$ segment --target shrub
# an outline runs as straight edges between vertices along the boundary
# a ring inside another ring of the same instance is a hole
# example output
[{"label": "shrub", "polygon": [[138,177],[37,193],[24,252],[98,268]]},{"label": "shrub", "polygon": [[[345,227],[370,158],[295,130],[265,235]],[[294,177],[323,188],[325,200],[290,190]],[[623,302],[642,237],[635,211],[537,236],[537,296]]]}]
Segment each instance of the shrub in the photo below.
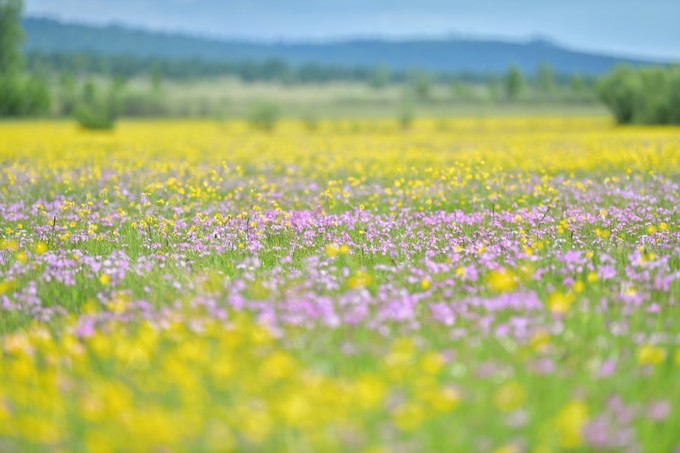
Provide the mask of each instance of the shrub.
[{"label": "shrub", "polygon": [[21,85],[21,81],[18,77],[12,76],[6,76],[0,75],[0,117],[5,116],[16,116],[21,115],[23,100]]},{"label": "shrub", "polygon": [[44,79],[36,75],[31,75],[25,79],[24,98],[24,113],[31,115],[43,115],[48,113],[51,105],[51,98],[47,83]]},{"label": "shrub", "polygon": [[402,130],[406,130],[411,128],[415,117],[414,109],[410,103],[404,103],[401,107],[398,117],[398,121],[399,125]]},{"label": "shrub", "polygon": [[420,70],[412,71],[409,77],[409,86],[412,93],[418,100],[423,101],[429,100],[431,93],[431,83],[430,76],[425,72]]},{"label": "shrub", "polygon": [[507,99],[512,100],[517,100],[520,96],[524,90],[525,82],[524,77],[520,69],[516,66],[511,66],[505,75],[504,80],[504,86],[505,92]]},{"label": "shrub", "polygon": [[279,108],[276,104],[269,102],[258,102],[250,113],[249,122],[253,128],[265,132],[270,132],[274,130],[279,117]]},{"label": "shrub", "polygon": [[654,67],[635,69],[628,66],[619,66],[598,81],[597,88],[599,97],[610,110],[619,124],[680,124],[680,67]]},{"label": "shrub", "polygon": [[105,96],[100,94],[96,85],[93,82],[89,81],[84,85],[81,99],[75,110],[75,119],[82,128],[96,130],[105,130],[112,129],[115,125],[118,113],[118,108],[117,91],[114,85]]},{"label": "shrub", "polygon": [[48,113],[51,103],[51,97],[45,80],[36,76],[12,75],[0,75],[0,117],[7,116],[27,116],[42,115]]}]

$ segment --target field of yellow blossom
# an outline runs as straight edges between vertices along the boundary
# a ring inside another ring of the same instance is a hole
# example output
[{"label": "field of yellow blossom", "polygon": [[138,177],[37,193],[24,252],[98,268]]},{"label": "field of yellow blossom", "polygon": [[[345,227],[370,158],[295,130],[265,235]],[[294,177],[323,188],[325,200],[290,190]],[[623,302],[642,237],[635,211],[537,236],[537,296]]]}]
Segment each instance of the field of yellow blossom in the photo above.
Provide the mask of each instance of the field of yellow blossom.
[{"label": "field of yellow blossom", "polygon": [[0,124],[0,452],[94,452],[247,451],[334,452],[440,452],[673,451],[680,447],[680,150],[680,128],[614,127],[605,117],[481,118],[418,121],[410,131],[383,120],[331,121],[312,131],[291,120],[270,134],[257,132],[236,121],[123,122],[114,132],[85,132],[68,123],[13,122]]}]

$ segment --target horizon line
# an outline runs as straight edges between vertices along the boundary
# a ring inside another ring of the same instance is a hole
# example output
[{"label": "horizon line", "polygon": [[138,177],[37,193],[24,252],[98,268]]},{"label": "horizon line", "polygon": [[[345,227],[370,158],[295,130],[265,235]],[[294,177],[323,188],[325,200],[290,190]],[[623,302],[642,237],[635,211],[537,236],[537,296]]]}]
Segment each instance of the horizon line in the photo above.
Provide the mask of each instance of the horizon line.
[{"label": "horizon line", "polygon": [[286,45],[305,44],[331,44],[366,41],[377,41],[398,43],[418,41],[422,42],[451,41],[490,42],[512,44],[522,44],[541,43],[558,48],[570,51],[593,55],[633,60],[640,60],[651,63],[668,64],[680,64],[680,57],[667,55],[663,56],[654,56],[639,54],[579,47],[568,44],[544,33],[532,33],[521,36],[503,35],[483,33],[458,32],[453,30],[448,32],[408,34],[354,34],[323,36],[294,37],[288,36],[258,38],[249,36],[236,36],[202,33],[192,30],[155,27],[115,20],[95,21],[83,19],[67,19],[51,14],[22,14],[22,20],[27,19],[49,20],[65,25],[89,27],[97,29],[118,28],[130,31],[165,36],[177,36],[185,38],[224,43],[233,42],[251,44],[282,44]]}]

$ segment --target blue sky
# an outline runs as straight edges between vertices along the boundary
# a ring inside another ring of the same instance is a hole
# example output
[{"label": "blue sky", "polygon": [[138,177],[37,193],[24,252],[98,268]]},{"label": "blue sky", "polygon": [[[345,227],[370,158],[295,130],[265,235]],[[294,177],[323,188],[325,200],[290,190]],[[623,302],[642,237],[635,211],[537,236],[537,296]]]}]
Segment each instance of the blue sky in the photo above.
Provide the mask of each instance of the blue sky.
[{"label": "blue sky", "polygon": [[26,0],[26,14],[92,23],[121,23],[163,31],[179,31],[206,36],[257,39],[326,39],[361,36],[431,36],[454,35],[496,37],[518,39],[540,36],[549,37],[562,44],[579,49],[610,52],[622,55],[680,59],[680,0],[653,0],[641,1],[619,0],[470,0],[162,0]]}]

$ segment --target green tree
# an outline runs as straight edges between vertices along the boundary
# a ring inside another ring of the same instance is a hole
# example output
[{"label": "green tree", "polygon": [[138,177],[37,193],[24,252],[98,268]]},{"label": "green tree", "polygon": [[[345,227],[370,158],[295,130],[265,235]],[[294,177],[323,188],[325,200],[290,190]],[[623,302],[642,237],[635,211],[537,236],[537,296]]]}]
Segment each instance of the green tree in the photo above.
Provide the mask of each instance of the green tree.
[{"label": "green tree", "polygon": [[680,124],[680,66],[676,66],[671,70],[671,75],[668,90],[668,96],[667,101],[672,107],[669,117],[669,122],[672,124]]},{"label": "green tree", "polygon": [[450,90],[452,95],[455,99],[466,100],[471,100],[475,98],[475,93],[472,87],[468,84],[458,79],[453,79],[450,84]]},{"label": "green tree", "polygon": [[44,114],[49,110],[50,102],[50,96],[45,78],[35,74],[29,77],[23,76],[24,62],[21,50],[21,43],[23,39],[23,33],[21,27],[21,15],[24,3],[20,0],[0,0],[0,116],[10,116]]},{"label": "green tree", "polygon": [[487,82],[487,89],[489,100],[492,102],[496,102],[502,99],[503,93],[503,83],[499,78],[495,76],[491,76]]},{"label": "green tree", "polygon": [[102,130],[112,129],[115,125],[118,114],[120,89],[119,83],[113,82],[107,93],[102,93],[95,83],[88,79],[83,86],[80,99],[74,113],[76,121],[85,129]]},{"label": "green tree", "polygon": [[407,100],[402,103],[398,115],[398,121],[399,127],[403,130],[407,130],[411,128],[413,124],[415,117],[415,113],[412,104]]},{"label": "green tree", "polygon": [[0,0],[0,116],[12,116],[20,114],[23,110],[22,99],[23,84],[19,76],[22,65],[22,60],[20,50],[20,43],[23,37],[20,25],[20,18],[23,4],[20,0]]},{"label": "green tree", "polygon": [[44,77],[37,74],[33,74],[25,79],[23,106],[24,113],[30,115],[43,115],[48,113],[51,105],[51,98],[47,82]]},{"label": "green tree", "polygon": [[271,132],[275,129],[280,113],[279,107],[275,104],[268,101],[259,101],[253,108],[249,116],[249,121],[252,128],[264,132]]},{"label": "green tree", "polygon": [[75,78],[70,74],[66,73],[62,73],[58,82],[58,110],[60,114],[68,116],[73,114],[78,101],[77,86]]},{"label": "green tree", "polygon": [[517,66],[513,65],[508,70],[504,78],[504,86],[506,97],[511,100],[515,100],[519,98],[524,89],[525,82],[524,77],[521,71]]},{"label": "green tree", "polygon": [[584,78],[581,74],[575,74],[570,77],[569,82],[569,87],[572,93],[578,97],[585,95],[587,90],[586,82]]},{"label": "green tree", "polygon": [[537,73],[537,86],[538,90],[541,94],[546,95],[555,91],[556,85],[555,73],[551,65],[547,63],[542,63],[539,67]]},{"label": "green tree", "polygon": [[611,111],[619,124],[625,124],[633,122],[636,102],[635,99],[641,91],[641,84],[637,73],[630,66],[619,66],[599,81],[598,86],[598,91],[600,98]]},{"label": "green tree", "polygon": [[619,124],[680,124],[680,67],[648,67],[637,69],[627,66],[619,66],[598,81],[597,88],[600,98],[610,110]]},{"label": "green tree", "polygon": [[0,117],[7,116],[16,116],[21,114],[23,109],[23,102],[22,95],[23,87],[21,78],[16,76],[0,75]]},{"label": "green tree", "polygon": [[431,81],[429,75],[425,72],[421,70],[416,70],[411,73],[409,79],[409,83],[411,88],[417,99],[421,100],[425,100],[429,99],[431,90]]},{"label": "green tree", "polygon": [[377,90],[381,89],[385,87],[389,84],[391,76],[389,68],[381,65],[377,67],[371,71],[369,80],[369,84],[372,88]]},{"label": "green tree", "polygon": [[21,13],[23,9],[23,4],[22,0],[0,0],[0,76],[13,76],[18,74],[23,68],[23,60],[21,52],[21,43],[23,39],[23,33],[21,27]]},{"label": "green tree", "polygon": [[161,69],[158,64],[153,64],[151,72],[151,85],[153,93],[159,93],[162,91],[163,79],[163,74]]}]

